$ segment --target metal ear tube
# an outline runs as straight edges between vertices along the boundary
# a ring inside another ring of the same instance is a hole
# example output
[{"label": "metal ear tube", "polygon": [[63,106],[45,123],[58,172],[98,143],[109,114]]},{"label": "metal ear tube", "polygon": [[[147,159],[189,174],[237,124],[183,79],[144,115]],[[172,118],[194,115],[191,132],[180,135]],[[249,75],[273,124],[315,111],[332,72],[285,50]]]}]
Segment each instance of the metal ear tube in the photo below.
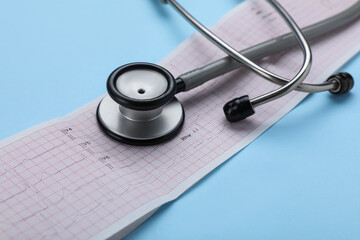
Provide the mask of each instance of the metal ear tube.
[{"label": "metal ear tube", "polygon": [[[242,120],[254,114],[255,108],[281,97],[294,90],[310,93],[329,91],[334,94],[341,94],[351,91],[355,81],[349,73],[339,73],[331,76],[325,82],[316,84],[303,82],[309,73],[311,67],[312,55],[310,47],[307,41],[339,29],[350,23],[359,19],[360,15],[360,0],[347,9],[326,19],[301,29],[281,5],[275,0],[266,0],[289,26],[291,32],[253,46],[239,52],[216,35],[198,21],[175,0],[160,0],[171,5],[184,17],[204,36],[229,56],[182,74],[175,79],[170,72],[160,66],[149,63],[133,63],[122,66],[114,70],[110,75],[107,82],[108,93],[99,104],[97,111],[97,118],[100,126],[106,134],[124,143],[135,145],[151,145],[160,143],[172,138],[180,131],[184,121],[184,110],[180,102],[176,99],[175,94],[193,89],[212,79],[241,67],[246,67],[265,79],[281,87],[256,97],[251,98],[247,95],[233,99],[224,105],[223,109],[227,120],[231,122]],[[264,69],[254,62],[263,58],[284,50],[296,45],[298,42],[303,53],[302,66],[293,79],[288,79]]]},{"label": "metal ear tube", "polygon": [[[254,108],[248,95],[245,95],[234,99],[228,102],[224,105],[223,110],[227,120],[230,122],[234,122],[242,120],[254,114],[255,112]],[[336,95],[340,94],[344,94],[348,92],[353,88],[354,84],[354,80],[352,76],[348,73],[344,72],[340,72],[329,77],[326,81],[328,83],[333,83],[334,85],[333,89],[330,89],[329,92]]]}]

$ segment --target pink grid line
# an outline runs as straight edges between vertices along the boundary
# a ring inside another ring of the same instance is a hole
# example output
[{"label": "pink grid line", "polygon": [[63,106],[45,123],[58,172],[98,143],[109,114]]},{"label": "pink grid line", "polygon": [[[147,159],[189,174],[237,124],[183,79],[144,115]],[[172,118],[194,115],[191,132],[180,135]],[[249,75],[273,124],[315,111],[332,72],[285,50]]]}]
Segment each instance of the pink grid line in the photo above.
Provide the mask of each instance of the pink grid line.
[{"label": "pink grid line", "polygon": [[[98,127],[95,116],[95,108],[77,115],[71,120],[57,123],[32,133],[0,149],[0,235],[7,238],[78,239],[88,239],[153,200],[168,194],[185,180],[194,175],[239,142],[254,132],[271,117],[282,110],[295,97],[304,93],[293,93],[272,103],[256,108],[257,114],[248,120],[233,124],[227,123],[224,119],[221,106],[230,99],[248,93],[255,96],[273,89],[274,85],[244,70],[238,70],[218,78],[191,92],[180,94],[179,98],[186,110],[186,120],[181,134],[168,143],[153,147],[134,147],[120,144],[105,136]],[[218,25],[213,30],[238,49],[242,49],[284,33],[288,31],[287,27],[265,2],[253,2],[240,10],[242,14],[233,13]],[[350,51],[350,46],[357,44],[360,28],[358,24],[334,35],[324,44],[320,42],[313,42],[314,62],[312,71],[307,82],[321,81],[317,77],[342,54]],[[163,64],[175,75],[225,56],[202,37],[198,35],[187,48]],[[297,1],[293,0],[283,4],[301,26],[305,26],[334,14],[352,4],[355,0],[338,1],[337,5],[330,1]],[[290,52],[271,57],[264,61],[263,65],[279,74],[291,77],[300,68],[301,54],[295,49]],[[192,136],[184,141],[180,138],[189,134]],[[338,47],[329,52],[327,48],[334,45]]]}]

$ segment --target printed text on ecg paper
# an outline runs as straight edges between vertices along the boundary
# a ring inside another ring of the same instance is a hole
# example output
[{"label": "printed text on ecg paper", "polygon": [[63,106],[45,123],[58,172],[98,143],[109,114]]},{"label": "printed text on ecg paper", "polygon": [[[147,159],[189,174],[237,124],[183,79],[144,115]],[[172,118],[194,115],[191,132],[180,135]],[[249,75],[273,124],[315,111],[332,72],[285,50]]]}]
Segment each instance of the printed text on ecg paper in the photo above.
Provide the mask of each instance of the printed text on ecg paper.
[{"label": "printed text on ecg paper", "polygon": [[[0,238],[58,239],[87,239],[101,233],[111,226],[125,227],[135,219],[173,199],[264,131],[299,102],[306,94],[295,92],[274,102],[257,108],[256,114],[248,120],[233,124],[227,123],[223,115],[222,108],[224,103],[235,97],[247,94],[253,97],[278,87],[244,70],[239,70],[220,77],[191,92],[181,94],[178,98],[183,103],[186,113],[185,125],[179,135],[171,141],[158,146],[146,147],[135,147],[121,144],[105,136],[97,125],[95,114],[97,101],[63,119],[42,126],[28,134],[19,135],[15,140],[1,142],[0,149]],[[214,27],[214,31],[239,50],[269,39],[289,31],[282,19],[263,1],[253,1],[239,7],[227,15]],[[330,74],[359,49],[358,37],[360,33],[360,26],[359,22],[345,29],[339,34],[332,34],[321,40],[313,41],[314,64],[307,82],[320,82],[325,80],[324,76]],[[167,68],[176,76],[184,72],[218,59],[225,55],[197,34],[182,45],[161,64]],[[355,0],[328,1],[322,0],[292,1],[282,3],[300,26],[306,26],[332,15],[350,6]],[[302,56],[296,48],[291,51],[274,56],[263,61],[263,66],[281,75],[291,78],[299,69]],[[348,57],[340,60],[339,56]]]}]

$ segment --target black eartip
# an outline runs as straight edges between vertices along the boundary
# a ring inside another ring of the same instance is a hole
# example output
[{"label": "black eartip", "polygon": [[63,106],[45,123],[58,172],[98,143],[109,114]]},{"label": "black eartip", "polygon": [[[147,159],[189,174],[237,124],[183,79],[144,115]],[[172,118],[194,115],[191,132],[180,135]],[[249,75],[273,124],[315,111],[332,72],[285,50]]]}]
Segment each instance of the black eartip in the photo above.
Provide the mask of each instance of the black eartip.
[{"label": "black eartip", "polygon": [[234,122],[242,120],[254,114],[255,112],[252,106],[250,101],[249,96],[246,95],[239,98],[236,98],[232,100],[225,104],[223,108],[226,118],[229,122]]},{"label": "black eartip", "polygon": [[331,76],[327,79],[327,82],[336,82],[338,87],[335,89],[329,90],[331,93],[336,94],[343,94],[348,92],[353,88],[354,84],[354,80],[352,76],[348,73],[344,72],[341,72]]}]

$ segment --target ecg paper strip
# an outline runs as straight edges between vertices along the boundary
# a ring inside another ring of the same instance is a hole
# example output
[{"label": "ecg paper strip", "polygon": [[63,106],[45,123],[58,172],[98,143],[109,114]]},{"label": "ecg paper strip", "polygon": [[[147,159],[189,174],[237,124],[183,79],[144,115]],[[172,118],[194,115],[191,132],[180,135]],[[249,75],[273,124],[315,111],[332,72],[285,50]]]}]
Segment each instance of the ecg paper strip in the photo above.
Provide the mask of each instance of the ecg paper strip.
[{"label": "ecg paper strip", "polygon": [[[45,239],[101,239],[113,236],[121,238],[164,203],[173,200],[211,171],[248,144],[288,112],[307,95],[303,93],[294,92],[276,101],[256,108],[256,114],[247,120],[233,124],[227,123],[221,109],[224,103],[235,97],[248,94],[252,97],[276,88],[274,84],[268,82],[247,71],[241,69],[220,77],[192,91],[180,94],[178,98],[183,103],[186,113],[185,125],[179,135],[169,142],[157,146],[137,147],[121,144],[107,137],[98,127],[95,115],[98,99],[65,117],[42,124],[0,142],[0,239],[9,238]],[[286,25],[265,1],[251,1],[240,5],[225,16],[213,29],[217,33],[237,49],[243,49],[289,31]],[[314,57],[313,68],[306,82],[321,82],[359,51],[360,20],[344,29],[319,40],[311,41]],[[184,72],[218,59],[225,55],[197,33],[181,45],[161,64],[168,69],[176,76]],[[350,6],[355,0],[301,0],[282,1],[284,6],[302,27],[326,18]],[[296,49],[266,59],[262,62],[263,66],[281,75],[291,78],[299,70],[302,59],[302,53]]]}]

